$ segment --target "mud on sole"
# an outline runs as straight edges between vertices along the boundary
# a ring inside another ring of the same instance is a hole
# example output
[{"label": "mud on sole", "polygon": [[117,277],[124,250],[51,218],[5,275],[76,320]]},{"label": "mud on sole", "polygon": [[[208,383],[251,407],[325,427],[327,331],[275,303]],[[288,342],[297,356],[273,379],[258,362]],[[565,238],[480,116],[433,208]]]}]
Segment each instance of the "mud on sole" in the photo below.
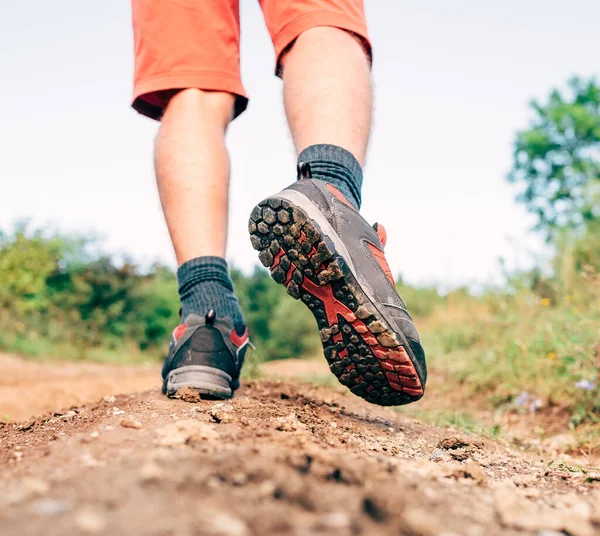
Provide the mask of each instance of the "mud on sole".
[{"label": "mud on sole", "polygon": [[413,402],[423,396],[423,388],[413,364],[412,350],[404,337],[393,330],[362,289],[342,256],[316,222],[307,216],[304,210],[288,200],[272,197],[261,202],[252,211],[249,222],[249,230],[253,248],[258,251],[261,263],[270,270],[273,279],[286,287],[288,294],[304,303],[314,315],[319,329],[325,356],[331,370],[341,383],[357,395],[372,403],[383,405],[401,405]]}]

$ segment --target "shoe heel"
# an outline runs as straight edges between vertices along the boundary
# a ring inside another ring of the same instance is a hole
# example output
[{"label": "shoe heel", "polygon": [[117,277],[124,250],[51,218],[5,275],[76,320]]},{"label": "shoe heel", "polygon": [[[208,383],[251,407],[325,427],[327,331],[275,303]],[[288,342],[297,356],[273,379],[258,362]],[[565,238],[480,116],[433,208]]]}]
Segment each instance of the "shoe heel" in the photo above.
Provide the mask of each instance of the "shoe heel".
[{"label": "shoe heel", "polygon": [[172,370],[167,376],[165,380],[165,392],[169,397],[173,397],[179,389],[186,387],[190,387],[195,390],[204,398],[228,399],[233,397],[232,378],[230,375],[219,369],[207,366],[197,365],[189,365]]}]

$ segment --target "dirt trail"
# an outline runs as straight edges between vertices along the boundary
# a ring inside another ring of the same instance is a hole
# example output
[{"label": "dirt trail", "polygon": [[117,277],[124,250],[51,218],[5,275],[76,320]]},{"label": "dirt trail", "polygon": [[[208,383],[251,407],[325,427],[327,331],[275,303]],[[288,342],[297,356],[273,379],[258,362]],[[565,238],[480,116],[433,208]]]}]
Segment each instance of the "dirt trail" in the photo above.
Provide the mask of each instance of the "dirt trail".
[{"label": "dirt trail", "polygon": [[374,407],[353,396],[287,381],[248,382],[231,402],[167,400],[156,390],[112,397],[80,407],[18,423],[0,424],[0,535],[122,534],[211,536],[322,535],[461,535],[526,534],[587,536],[600,533],[600,474],[569,471],[565,466],[549,469],[546,462],[532,460],[489,441],[421,424],[385,408]]},{"label": "dirt trail", "polygon": [[160,366],[124,366],[79,362],[57,361],[43,361],[39,362],[21,359],[14,356],[0,354],[0,420],[20,421],[35,415],[68,407],[93,402],[107,395],[147,390],[155,387],[159,380]]}]

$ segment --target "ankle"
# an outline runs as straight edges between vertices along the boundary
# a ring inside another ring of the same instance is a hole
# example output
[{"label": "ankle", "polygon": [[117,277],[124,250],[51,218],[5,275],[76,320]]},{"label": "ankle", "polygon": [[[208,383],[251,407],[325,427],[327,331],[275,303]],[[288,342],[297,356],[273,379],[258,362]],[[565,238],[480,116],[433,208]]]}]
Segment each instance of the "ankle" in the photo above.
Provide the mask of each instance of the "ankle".
[{"label": "ankle", "polygon": [[361,205],[362,169],[356,158],[348,151],[336,145],[319,144],[310,146],[302,151],[298,158],[298,162],[309,163],[313,178],[322,180],[334,186],[353,207],[359,210]]},{"label": "ankle", "polygon": [[238,300],[235,296],[232,282],[229,276],[227,263],[222,257],[207,256],[193,258],[179,267],[177,274],[183,319],[193,313],[203,316],[212,308],[218,317],[230,317],[236,328],[244,325],[242,313]]}]

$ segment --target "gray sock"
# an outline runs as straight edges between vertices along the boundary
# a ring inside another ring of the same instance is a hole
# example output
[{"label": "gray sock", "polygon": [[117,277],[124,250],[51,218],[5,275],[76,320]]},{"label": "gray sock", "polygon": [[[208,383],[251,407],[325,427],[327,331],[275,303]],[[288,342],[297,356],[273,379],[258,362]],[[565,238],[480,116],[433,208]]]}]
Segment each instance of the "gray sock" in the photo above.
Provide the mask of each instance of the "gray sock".
[{"label": "gray sock", "polygon": [[222,258],[214,256],[204,256],[189,260],[179,267],[177,274],[183,321],[192,312],[203,316],[212,308],[218,317],[230,317],[237,328],[241,328],[244,324],[241,308],[233,290],[233,285],[229,276],[227,262]]},{"label": "gray sock", "polygon": [[360,164],[350,152],[338,146],[325,144],[311,145],[302,151],[298,158],[298,162],[309,163],[313,178],[320,179],[330,183],[358,210],[361,204],[362,170]]}]

